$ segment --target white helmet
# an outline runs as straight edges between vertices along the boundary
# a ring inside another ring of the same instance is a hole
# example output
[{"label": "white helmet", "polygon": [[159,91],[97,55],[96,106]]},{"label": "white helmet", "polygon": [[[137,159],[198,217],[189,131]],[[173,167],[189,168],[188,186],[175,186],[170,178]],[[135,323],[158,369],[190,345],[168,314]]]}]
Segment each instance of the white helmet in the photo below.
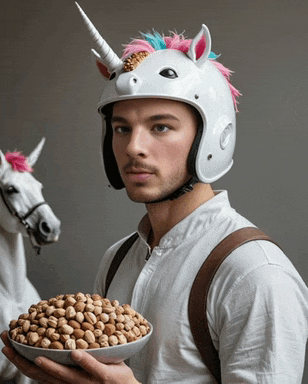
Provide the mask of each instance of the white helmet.
[{"label": "white helmet", "polygon": [[[96,62],[102,74],[109,79],[103,91],[98,106],[100,112],[104,118],[103,139],[103,154],[106,174],[112,186],[118,190],[124,186],[117,167],[112,149],[112,132],[107,127],[110,116],[106,115],[109,106],[118,101],[141,98],[155,98],[176,100],[192,105],[200,114],[201,125],[191,151],[188,161],[188,171],[195,181],[205,183],[212,183],[228,172],[232,165],[236,134],[236,123],[235,119],[236,105],[235,97],[240,94],[229,82],[230,71],[214,60],[215,56],[211,51],[211,37],[208,29],[204,24],[194,40],[185,41],[190,43],[185,52],[175,49],[168,49],[168,38],[162,38],[159,34],[151,35],[155,43],[147,44],[152,48],[145,52],[145,42],[140,50],[124,61],[119,58],[100,35],[78,4],[76,3],[90,32],[96,43],[100,54],[92,50],[96,58]],[[130,46],[131,51],[138,45],[135,40]],[[202,55],[198,51],[203,40],[203,46]],[[149,40],[150,35],[143,35]]]}]

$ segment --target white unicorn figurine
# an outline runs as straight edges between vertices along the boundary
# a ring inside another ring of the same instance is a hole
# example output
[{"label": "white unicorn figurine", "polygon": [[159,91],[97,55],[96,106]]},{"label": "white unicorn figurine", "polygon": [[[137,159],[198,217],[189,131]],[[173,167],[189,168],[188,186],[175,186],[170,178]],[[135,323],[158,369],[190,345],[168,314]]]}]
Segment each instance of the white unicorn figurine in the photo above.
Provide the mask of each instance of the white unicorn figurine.
[{"label": "white unicorn figurine", "polygon": [[[58,240],[60,232],[60,222],[44,199],[42,193],[42,184],[31,175],[32,169],[40,154],[45,141],[44,137],[39,144],[27,158],[18,152],[10,152],[5,155],[0,151],[0,278],[0,333],[8,327],[10,320],[15,319],[22,313],[26,313],[29,307],[40,300],[39,294],[27,278],[26,269],[26,262],[22,236],[29,237],[34,248],[39,251],[40,246],[53,243]],[[16,384],[24,384],[34,382],[24,376],[0,353],[0,383],[14,379]],[[4,346],[0,340],[0,350]]]}]

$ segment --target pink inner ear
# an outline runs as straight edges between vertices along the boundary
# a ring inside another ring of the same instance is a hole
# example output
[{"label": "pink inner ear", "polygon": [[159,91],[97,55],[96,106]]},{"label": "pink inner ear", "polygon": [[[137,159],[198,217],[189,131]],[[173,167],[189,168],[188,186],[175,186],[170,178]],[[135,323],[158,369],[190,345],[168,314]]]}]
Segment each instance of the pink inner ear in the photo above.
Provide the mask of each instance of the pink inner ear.
[{"label": "pink inner ear", "polygon": [[202,55],[204,52],[206,48],[206,43],[205,38],[203,35],[202,37],[198,42],[195,49],[196,55],[196,59],[199,59]]},{"label": "pink inner ear", "polygon": [[110,74],[107,67],[103,64],[100,61],[96,60],[96,64],[100,72],[105,78],[109,79],[110,75]]}]

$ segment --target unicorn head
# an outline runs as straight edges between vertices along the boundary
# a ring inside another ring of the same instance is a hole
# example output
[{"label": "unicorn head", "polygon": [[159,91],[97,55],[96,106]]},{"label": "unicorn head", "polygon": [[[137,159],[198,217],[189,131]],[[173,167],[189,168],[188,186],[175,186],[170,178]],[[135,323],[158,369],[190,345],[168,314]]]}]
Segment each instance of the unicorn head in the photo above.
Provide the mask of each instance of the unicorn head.
[{"label": "unicorn head", "polygon": [[20,233],[29,237],[33,246],[37,249],[42,245],[50,244],[58,240],[60,232],[60,222],[44,199],[42,193],[42,184],[32,176],[33,167],[38,159],[45,142],[45,138],[42,139],[32,152],[27,157],[16,151],[3,154],[0,149],[0,226],[9,233]]},{"label": "unicorn head", "polygon": [[232,167],[236,133],[235,113],[237,109],[237,97],[241,94],[230,84],[230,77],[231,71],[216,61],[217,57],[211,50],[211,37],[208,28],[203,24],[198,34],[190,40],[174,33],[169,36],[162,36],[158,32],[142,34],[142,38],[134,40],[125,47],[123,56],[120,60],[111,49],[82,11],[81,12],[87,26],[96,42],[100,40],[100,46],[104,46],[103,55],[95,54],[97,66],[104,77],[109,79],[104,89],[99,102],[98,108],[103,118],[103,154],[106,173],[112,186],[119,189],[124,187],[115,161],[111,143],[112,135],[108,121],[108,107],[116,102],[129,99],[150,98],[170,99],[183,102],[192,105],[202,121],[188,160],[190,174],[197,182],[211,183],[223,176]]}]

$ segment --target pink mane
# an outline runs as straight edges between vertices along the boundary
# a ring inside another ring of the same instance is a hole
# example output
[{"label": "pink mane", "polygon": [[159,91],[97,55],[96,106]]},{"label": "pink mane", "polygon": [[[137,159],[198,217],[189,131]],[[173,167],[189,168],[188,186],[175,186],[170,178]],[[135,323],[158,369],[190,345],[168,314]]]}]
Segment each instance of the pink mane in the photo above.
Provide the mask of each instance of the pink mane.
[{"label": "pink mane", "polygon": [[5,155],[6,160],[10,163],[14,171],[25,172],[32,172],[33,170],[29,165],[27,161],[27,158],[24,156],[19,152],[7,152]]},{"label": "pink mane", "polygon": [[[159,48],[162,49],[173,49],[181,51],[187,53],[191,44],[192,40],[191,39],[187,39],[181,34],[177,34],[173,32],[171,36],[161,36],[166,48]],[[156,50],[148,41],[141,39],[134,39],[128,44],[124,45],[124,51],[122,57],[123,61],[134,53],[145,51],[144,52],[152,53]],[[230,77],[233,72],[222,64],[212,59],[212,62],[216,67],[223,75],[227,82],[231,92],[234,105],[236,112],[238,112],[238,103],[237,98],[242,94],[230,83]],[[196,46],[196,55],[197,59],[201,56],[204,51],[206,47],[206,43],[205,39],[200,39]]]}]

